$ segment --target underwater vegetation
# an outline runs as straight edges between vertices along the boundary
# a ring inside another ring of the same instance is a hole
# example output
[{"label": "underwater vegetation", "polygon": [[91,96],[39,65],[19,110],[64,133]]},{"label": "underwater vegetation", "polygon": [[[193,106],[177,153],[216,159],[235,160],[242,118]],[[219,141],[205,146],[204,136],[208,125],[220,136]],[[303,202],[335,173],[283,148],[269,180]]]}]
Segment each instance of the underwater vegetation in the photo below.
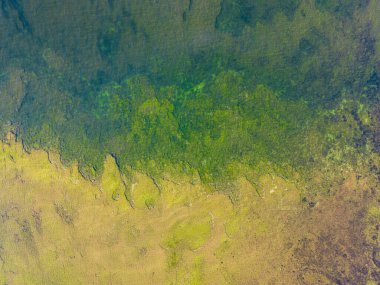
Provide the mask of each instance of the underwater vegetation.
[{"label": "underwater vegetation", "polygon": [[295,11],[300,4],[300,0],[278,1],[263,1],[243,0],[239,1],[229,0],[222,0],[221,5],[220,14],[216,17],[215,26],[219,30],[231,33],[236,36],[240,35],[245,25],[255,26],[258,22],[265,23],[270,22],[277,13],[282,13],[290,19],[294,16]]},{"label": "underwater vegetation", "polygon": [[[326,155],[335,144],[355,147],[359,140],[358,153],[370,142],[369,130],[375,122],[371,118],[378,99],[379,80],[376,47],[376,35],[371,27],[369,1],[225,1],[177,3],[168,1],[145,4],[133,1],[123,1],[105,6],[100,2],[84,1],[78,9],[69,1],[63,5],[75,15],[82,9],[89,9],[84,15],[75,17],[72,23],[57,14],[61,4],[43,8],[49,1],[40,1],[41,9],[35,11],[32,4],[15,1],[3,1],[2,32],[7,39],[3,47],[2,103],[1,122],[15,124],[17,134],[23,141],[26,149],[39,148],[59,150],[63,161],[70,162],[78,159],[82,175],[95,178],[101,172],[105,155],[110,153],[116,156],[120,169],[138,169],[158,177],[168,165],[178,165],[182,171],[197,172],[204,183],[235,179],[239,174],[237,165],[253,166],[262,161],[269,161],[281,167],[303,168],[322,153]],[[14,28],[14,23],[27,23],[33,33],[25,33]],[[342,123],[342,128],[328,134],[329,125],[336,126],[342,120],[351,120],[350,126]],[[320,139],[311,145],[307,138],[312,133]],[[57,15],[54,21],[46,19],[48,15]],[[155,21],[145,21],[154,14]],[[170,21],[165,17],[171,12]]]},{"label": "underwater vegetation", "polygon": [[[150,236],[161,240],[151,248],[160,253],[159,282],[174,280],[164,284],[207,284],[205,276],[228,269],[233,273],[217,275],[211,284],[280,284],[265,277],[262,283],[256,279],[274,263],[277,276],[281,276],[282,261],[263,256],[272,246],[267,238],[272,237],[286,264],[290,260],[300,267],[285,267],[295,274],[284,281],[288,284],[373,284],[380,282],[378,193],[380,141],[380,39],[379,0],[159,0],[81,0],[52,1],[0,0],[0,126],[4,169],[16,161],[21,164],[33,189],[40,189],[33,175],[42,175],[29,168],[29,157],[7,150],[21,142],[25,152],[32,156],[38,153],[58,154],[60,163],[71,169],[73,164],[79,169],[78,177],[71,172],[65,183],[75,181],[92,191],[99,186],[103,200],[95,202],[85,195],[81,202],[102,203],[112,214],[114,203],[123,214],[135,210],[129,230],[122,238],[132,249],[141,233],[134,227],[148,217],[146,242],[151,244]],[[27,248],[35,248],[36,232],[49,229],[40,225],[39,215],[29,203],[26,210],[33,213],[33,220],[21,216],[12,220]],[[69,205],[54,196],[40,208],[49,208],[68,228],[81,221],[81,204]],[[239,275],[239,268],[252,267],[261,260],[265,268]],[[191,214],[172,219],[176,212],[186,212],[193,202],[199,206]],[[150,247],[142,244],[135,254],[143,260]],[[189,194],[185,191],[176,198],[174,187],[197,188]],[[23,173],[15,167],[11,172],[18,186]],[[213,228],[214,219],[207,210],[217,212],[222,222]],[[154,223],[164,224],[170,219],[161,232],[154,230]],[[17,141],[7,144],[9,133],[13,133]],[[267,207],[275,208],[273,216],[265,212]],[[225,215],[217,206],[219,202],[227,209]],[[331,250],[335,250],[337,258],[330,262]],[[46,165],[46,174],[58,175]],[[98,208],[88,208],[92,218]],[[69,275],[85,276],[73,269]],[[79,186],[71,186],[73,198]],[[48,280],[65,280],[65,276],[58,276]],[[41,181],[41,189],[49,187],[47,182]],[[250,249],[246,259],[242,257],[246,248]],[[107,226],[113,223],[104,215]],[[0,261],[2,254],[2,242],[0,237]],[[320,219],[326,226],[316,225]]]}]

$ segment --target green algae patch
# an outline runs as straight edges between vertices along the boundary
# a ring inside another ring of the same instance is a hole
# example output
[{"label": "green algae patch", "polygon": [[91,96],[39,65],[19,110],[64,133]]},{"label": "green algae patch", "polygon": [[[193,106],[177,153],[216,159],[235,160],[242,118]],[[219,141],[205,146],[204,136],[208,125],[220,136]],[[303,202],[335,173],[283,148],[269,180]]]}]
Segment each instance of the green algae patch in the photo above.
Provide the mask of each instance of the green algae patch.
[{"label": "green algae patch", "polygon": [[114,158],[110,156],[107,156],[105,162],[105,169],[102,176],[101,183],[102,187],[107,195],[112,196],[114,200],[119,200],[115,197],[116,195],[119,199],[124,187],[123,182],[120,176],[119,170],[117,166],[116,162]]},{"label": "green algae patch", "polygon": [[180,249],[182,248],[190,250],[196,250],[203,246],[207,240],[211,237],[211,217],[207,216],[206,217],[194,218],[189,221],[184,221],[180,222],[173,226],[173,227],[168,234],[168,237],[164,243],[168,248],[173,249]]},{"label": "green algae patch", "polygon": [[101,188],[104,193],[107,197],[112,197],[112,201],[118,202],[118,206],[124,209],[128,209],[130,204],[132,207],[134,202],[130,195],[128,185],[125,177],[121,174],[118,166],[114,157],[108,155],[105,160],[104,166],[104,170],[101,177]]},{"label": "green algae patch", "polygon": [[207,278],[204,274],[204,268],[206,264],[205,263],[204,258],[200,256],[196,256],[192,262],[190,262],[184,266],[178,269],[177,274],[176,281],[169,283],[172,284],[181,284],[198,285],[205,284],[205,282]]},{"label": "green algae patch", "polygon": [[[205,217],[193,217],[189,219],[178,222],[169,230],[163,243],[163,245],[168,251],[168,268],[171,269],[183,270],[184,264],[187,264],[185,256],[187,255],[186,251],[196,252],[204,246],[207,241],[211,238],[212,224],[211,218],[209,216]],[[198,257],[198,259],[191,274],[193,276],[190,278],[196,285],[200,277],[200,271],[201,263]]]},{"label": "green algae patch", "polygon": [[134,202],[134,207],[141,209],[147,209],[151,210],[157,207],[160,207],[161,203],[160,188],[159,190],[158,184],[155,184],[155,180],[150,179],[146,179],[143,175],[136,175],[134,179],[136,182],[131,187],[131,196]]},{"label": "green algae patch", "polygon": [[369,208],[368,213],[368,218],[369,222],[376,223],[380,221],[380,207],[373,206]]},{"label": "green algae patch", "polygon": [[203,270],[205,265],[204,260],[202,257],[197,257],[194,261],[192,270],[189,284],[194,285],[199,285],[203,283],[204,278],[203,274],[204,270]]},{"label": "green algae patch", "polygon": [[232,237],[237,233],[238,233],[240,229],[242,226],[241,221],[242,223],[241,218],[237,218],[235,217],[228,221],[225,225],[225,231],[228,237]]}]

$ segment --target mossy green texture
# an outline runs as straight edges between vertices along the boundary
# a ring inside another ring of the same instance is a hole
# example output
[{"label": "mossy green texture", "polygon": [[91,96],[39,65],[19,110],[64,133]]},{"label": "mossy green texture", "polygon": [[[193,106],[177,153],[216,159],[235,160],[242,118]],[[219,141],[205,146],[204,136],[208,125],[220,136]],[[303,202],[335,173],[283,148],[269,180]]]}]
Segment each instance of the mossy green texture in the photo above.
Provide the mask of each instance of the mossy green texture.
[{"label": "mossy green texture", "polygon": [[[49,31],[41,22],[47,16],[44,9],[39,9],[38,17],[34,17],[32,4],[21,4],[34,33],[26,51],[24,41],[19,38],[20,64],[16,67],[4,65],[0,95],[5,107],[1,107],[0,120],[4,126],[13,124],[26,149],[41,148],[48,150],[59,150],[63,162],[67,164],[77,160],[82,176],[92,180],[98,179],[103,171],[103,161],[107,154],[114,156],[121,171],[125,174],[131,169],[143,171],[153,178],[161,177],[167,169],[185,170],[197,174],[203,183],[210,185],[225,185],[239,177],[242,165],[256,168],[262,161],[273,163],[284,172],[289,168],[300,169],[318,165],[319,158],[328,156],[331,160],[340,161],[364,151],[369,132],[376,123],[370,117],[378,100],[379,80],[377,40],[379,32],[367,22],[377,22],[369,10],[376,1],[302,1],[298,0],[276,1],[225,0],[199,1],[135,1],[119,2],[109,1],[109,5],[86,0],[78,8],[70,2],[64,4],[67,11],[84,9],[86,13],[69,21],[56,7],[50,7],[49,19],[55,19]],[[93,22],[86,38],[82,37],[74,26]],[[13,39],[5,38],[4,54],[13,52]],[[64,43],[54,35],[69,31]],[[148,197],[145,204],[152,208],[155,200]],[[43,38],[47,47],[41,49],[39,45]]]},{"label": "mossy green texture", "polygon": [[178,224],[174,225],[172,229],[168,232],[168,237],[164,243],[167,247],[174,250],[179,249],[179,250],[184,249],[194,250],[198,249],[210,238],[211,232],[211,217],[195,218],[191,221],[186,221],[186,223],[179,222]]}]

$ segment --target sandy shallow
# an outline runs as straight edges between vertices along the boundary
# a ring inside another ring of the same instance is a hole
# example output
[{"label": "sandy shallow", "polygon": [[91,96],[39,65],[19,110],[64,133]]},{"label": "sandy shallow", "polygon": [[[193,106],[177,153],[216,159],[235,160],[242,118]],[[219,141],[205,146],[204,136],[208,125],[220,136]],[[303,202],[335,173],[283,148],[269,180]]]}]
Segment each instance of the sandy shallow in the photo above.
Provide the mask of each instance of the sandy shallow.
[{"label": "sandy shallow", "polygon": [[169,178],[156,181],[140,173],[135,173],[128,187],[112,156],[106,157],[103,177],[94,183],[86,180],[78,173],[77,166],[63,167],[57,155],[40,151],[24,152],[22,144],[9,135],[8,141],[0,143],[0,284],[232,284],[377,284],[379,280],[378,234],[380,221],[380,210],[376,201],[377,191],[374,178],[358,176],[354,171],[345,174],[346,178],[331,196],[315,196],[311,202],[302,196],[304,184],[297,179],[288,179],[271,174],[263,175],[253,184],[242,178],[234,184],[234,199],[223,194],[209,191],[208,187],[185,179]]}]

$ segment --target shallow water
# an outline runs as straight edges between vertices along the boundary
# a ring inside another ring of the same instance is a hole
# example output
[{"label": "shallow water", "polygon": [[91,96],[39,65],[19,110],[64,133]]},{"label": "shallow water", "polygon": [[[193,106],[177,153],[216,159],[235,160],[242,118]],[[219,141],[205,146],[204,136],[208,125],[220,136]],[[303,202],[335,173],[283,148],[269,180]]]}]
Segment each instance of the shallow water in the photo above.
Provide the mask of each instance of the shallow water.
[{"label": "shallow water", "polygon": [[[0,123],[3,139],[12,132],[28,153],[35,149],[59,154],[59,160],[68,167],[76,162],[80,175],[96,184],[107,171],[104,162],[107,155],[114,157],[127,189],[110,195],[134,207],[129,188],[138,173],[143,173],[152,180],[161,194],[166,190],[161,186],[168,177],[179,177],[201,184],[211,193],[224,193],[235,206],[239,199],[242,187],[234,185],[242,178],[246,179],[260,198],[265,191],[257,182],[269,175],[294,182],[300,197],[296,207],[314,209],[320,199],[331,197],[332,205],[352,175],[371,178],[355,189],[363,194],[351,210],[346,209],[346,204],[339,204],[343,211],[355,211],[355,222],[362,230],[360,240],[376,227],[378,215],[373,219],[367,215],[367,208],[376,207],[379,145],[380,35],[379,4],[378,0],[303,0],[271,1],[251,0],[131,0],[109,1],[2,0],[0,12]],[[372,254],[370,246],[377,247],[377,234],[361,257],[353,263],[351,273],[324,272],[321,284],[363,284],[368,281],[378,282],[380,273],[368,267],[366,275],[355,267],[357,262],[361,264]],[[246,284],[250,277],[235,272],[225,284]],[[305,256],[306,246],[301,255],[318,271],[325,265]],[[298,270],[289,280],[301,284],[316,284],[302,279]],[[358,250],[356,242],[345,240],[343,247]],[[153,207],[155,199],[148,197],[143,204],[149,209]],[[269,279],[257,280],[257,284],[269,284]],[[244,250],[245,246],[237,243],[236,251]],[[326,214],[327,231],[332,231]],[[324,229],[318,229],[318,235],[325,235]],[[256,262],[254,254],[248,263]],[[243,211],[244,219],[251,215]],[[332,226],[336,221],[330,216]]]}]

